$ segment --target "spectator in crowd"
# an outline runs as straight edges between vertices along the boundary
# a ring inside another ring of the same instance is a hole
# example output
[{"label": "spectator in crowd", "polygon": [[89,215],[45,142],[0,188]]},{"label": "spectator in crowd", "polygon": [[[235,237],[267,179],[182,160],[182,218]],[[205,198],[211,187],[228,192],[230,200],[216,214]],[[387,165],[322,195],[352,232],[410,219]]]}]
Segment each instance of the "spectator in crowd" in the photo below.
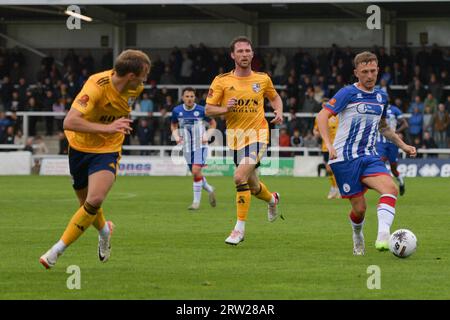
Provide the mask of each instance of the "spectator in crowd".
[{"label": "spectator in crowd", "polygon": [[437,102],[441,101],[443,91],[442,84],[439,82],[435,73],[434,73],[430,75],[430,80],[428,85],[428,89],[431,94]]},{"label": "spectator in crowd", "polygon": [[423,118],[423,127],[422,132],[428,131],[428,132],[432,133],[433,131],[433,113],[430,106],[426,106],[424,111]]},{"label": "spectator in crowd", "polygon": [[[284,127],[280,129],[279,144],[280,147],[289,147],[290,145],[290,137],[288,133],[286,127],[285,129]],[[290,156],[290,152],[282,151],[284,152],[280,152],[280,156],[282,157],[286,157]]]},{"label": "spectator in crowd", "polygon": [[446,111],[450,113],[450,95],[448,95],[445,104]]},{"label": "spectator in crowd", "polygon": [[[30,116],[29,119],[29,131],[30,136],[35,136],[36,134],[36,127],[38,120],[39,122],[39,117],[35,116]],[[36,100],[33,96],[28,99],[28,103],[26,107],[25,106],[25,111],[31,111],[29,112],[36,111],[41,111],[38,105],[37,104]]]},{"label": "spectator in crowd", "polygon": [[[422,143],[422,148],[427,149],[434,149],[438,148],[438,147],[430,132],[425,132],[424,135]],[[426,155],[431,158],[437,157],[437,154],[429,153]]]},{"label": "spectator in crowd", "polygon": [[411,140],[414,141],[415,138],[418,137],[420,138],[422,134],[423,124],[423,116],[421,112],[420,111],[418,106],[414,106],[413,112],[410,118],[409,119],[409,132]]},{"label": "spectator in crowd", "polygon": [[311,148],[316,148],[318,147],[318,143],[317,139],[313,134],[311,130],[309,130],[306,135],[303,139],[303,143],[304,147]]},{"label": "spectator in crowd", "polygon": [[28,151],[32,153],[33,155],[34,151],[34,145],[33,147],[34,138],[32,137],[28,137],[25,144],[24,151]]},{"label": "spectator in crowd", "polygon": [[418,95],[417,95],[414,100],[410,105],[407,112],[412,113],[415,108],[418,108],[419,112],[422,113],[424,112],[424,103],[422,101],[420,96]]},{"label": "spectator in crowd", "polygon": [[147,92],[143,92],[142,97],[142,98],[136,105],[136,111],[141,112],[145,112],[149,114],[153,113],[154,111],[154,101],[149,98],[149,94]]},{"label": "spectator in crowd", "polygon": [[0,111],[0,141],[4,141],[5,137],[7,133],[7,128],[11,126],[11,122],[10,119],[7,118],[4,112]]},{"label": "spectator in crowd", "polygon": [[0,95],[5,110],[10,109],[11,104],[12,96],[14,89],[9,76],[5,75],[2,80],[1,84]]},{"label": "spectator in crowd", "polygon": [[19,95],[18,91],[13,91],[12,94],[12,100],[10,100],[9,104],[6,108],[6,110],[11,111],[22,111],[23,109],[24,104],[21,103],[19,97]]},{"label": "spectator in crowd", "polygon": [[308,113],[318,112],[320,109],[321,104],[317,101],[314,99],[315,95],[314,88],[312,87],[308,87],[306,91],[305,97],[302,108],[301,107],[301,112],[310,112]]},{"label": "spectator in crowd", "polygon": [[[47,90],[45,94],[45,96],[43,100],[43,107],[42,111],[50,112],[53,111],[53,105],[54,105],[56,101],[54,95],[53,90]],[[52,116],[47,116],[45,117],[46,125],[46,136],[51,136],[53,135],[54,123],[54,117]]]},{"label": "spectator in crowd", "polygon": [[[66,110],[66,102],[64,98],[59,98],[58,100],[53,103],[52,110],[54,112],[65,112]],[[54,116],[54,120],[56,124],[56,127],[58,131],[63,131],[63,123],[65,116],[63,115],[61,116]]]},{"label": "spectator in crowd", "polygon": [[[423,146],[422,140],[420,136],[415,136],[413,140],[411,141],[413,141],[412,145],[418,150],[424,147]],[[417,153],[416,158],[421,158],[423,157],[422,153]]]},{"label": "spectator in crowd", "polygon": [[160,111],[161,112],[161,116],[157,119],[157,125],[159,137],[159,144],[162,145],[169,145],[171,142],[170,137],[171,139],[170,121],[170,117],[167,112],[167,109],[163,107]]},{"label": "spectator in crowd", "polygon": [[192,83],[193,62],[189,56],[187,52],[183,52],[183,59],[182,61],[180,74],[181,78],[181,83],[185,84],[189,84]]},{"label": "spectator in crowd", "polygon": [[[139,142],[140,145],[143,146],[151,145],[153,144],[154,136],[153,128],[149,123],[149,121],[145,118],[140,118],[137,131],[137,135]],[[139,153],[142,155],[150,155],[150,154],[149,150],[143,150]]]},{"label": "spectator in crowd", "polygon": [[39,155],[48,154],[49,151],[47,146],[45,142],[42,137],[43,136],[37,135],[34,140],[34,154]]},{"label": "spectator in crowd", "polygon": [[426,92],[421,82],[418,78],[415,78],[413,82],[409,84],[407,91],[408,96],[410,97],[409,101],[414,101],[418,95],[422,101],[426,94]]},{"label": "spectator in crowd", "polygon": [[434,134],[436,143],[439,148],[448,148],[447,137],[447,131],[450,124],[450,118],[449,114],[445,109],[445,104],[439,104],[438,109],[435,113],[433,117],[434,129]]},{"label": "spectator in crowd", "polygon": [[281,49],[277,48],[275,53],[272,58],[271,64],[273,69],[273,80],[274,84],[280,84],[283,82],[283,78],[285,74],[285,70],[287,65],[287,61],[286,57],[281,51]]},{"label": "spectator in crowd", "polygon": [[161,76],[161,80],[158,82],[161,84],[176,84],[178,83],[177,79],[168,65],[164,67],[164,72]]},{"label": "spectator in crowd", "polygon": [[291,146],[296,147],[302,147],[303,145],[303,139],[301,135],[300,134],[300,130],[297,128],[295,128],[293,132],[293,134],[290,139],[290,142]]},{"label": "spectator in crowd", "polygon": [[22,130],[18,129],[16,133],[14,139],[14,144],[19,145],[23,145],[25,144],[25,140],[24,139]]},{"label": "spectator in crowd", "polygon": [[[14,144],[15,135],[14,134],[14,127],[12,126],[8,126],[6,129],[6,131],[2,141],[0,142],[3,144]],[[14,151],[14,149],[5,149],[2,151]]]},{"label": "spectator in crowd", "polygon": [[424,101],[424,107],[425,107],[429,106],[432,113],[435,113],[437,109],[438,102],[436,98],[435,99],[430,91],[427,95],[426,99]]}]

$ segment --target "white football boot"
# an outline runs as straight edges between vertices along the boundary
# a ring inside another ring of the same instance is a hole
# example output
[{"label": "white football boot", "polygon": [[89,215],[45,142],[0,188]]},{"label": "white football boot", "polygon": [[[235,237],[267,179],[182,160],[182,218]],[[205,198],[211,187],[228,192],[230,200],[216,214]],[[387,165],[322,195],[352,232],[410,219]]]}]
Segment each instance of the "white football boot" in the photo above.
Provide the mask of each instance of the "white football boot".
[{"label": "white football boot", "polygon": [[244,233],[235,229],[234,229],[231,233],[229,237],[225,240],[225,243],[232,245],[236,245],[244,241]]},{"label": "white football boot", "polygon": [[277,207],[280,200],[280,196],[279,193],[275,192],[273,193],[272,193],[275,199],[275,203],[273,204],[268,203],[268,221],[270,222],[274,222],[278,217],[279,216],[278,207]]},{"label": "white football boot", "polygon": [[104,263],[108,261],[110,257],[111,251],[111,237],[113,233],[115,226],[111,221],[107,221],[106,223],[108,224],[109,228],[110,231],[108,236],[106,239],[103,237],[99,235],[98,250],[98,256],[100,261]]},{"label": "white football boot", "polygon": [[365,254],[365,249],[364,236],[362,232],[358,235],[354,233],[353,234],[353,255],[359,256]]},{"label": "white football boot", "polygon": [[52,249],[49,249],[45,254],[41,256],[39,262],[47,269],[54,267],[58,258],[61,254],[58,254],[52,251]]}]

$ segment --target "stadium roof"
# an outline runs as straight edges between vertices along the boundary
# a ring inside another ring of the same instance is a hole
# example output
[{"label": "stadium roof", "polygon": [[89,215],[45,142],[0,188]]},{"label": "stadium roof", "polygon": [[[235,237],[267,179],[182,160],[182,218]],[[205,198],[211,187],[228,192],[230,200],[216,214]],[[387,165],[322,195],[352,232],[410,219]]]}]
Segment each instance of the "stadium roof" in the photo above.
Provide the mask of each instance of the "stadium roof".
[{"label": "stadium roof", "polygon": [[[185,1],[192,4],[166,4],[130,5],[127,0],[127,5],[123,5],[123,0],[120,5],[97,5],[81,6],[82,13],[90,15],[96,20],[110,22],[120,16],[125,22],[144,20],[148,21],[181,20],[196,21],[216,19],[229,20],[235,20],[246,23],[251,24],[258,20],[301,19],[367,19],[366,13],[367,3],[314,3],[249,3],[231,4],[232,0],[225,4],[208,5],[204,4],[194,4],[195,1]],[[370,4],[377,4],[384,10],[392,14],[398,19],[450,17],[450,6],[448,1],[427,1],[410,3],[410,1],[394,2],[383,2],[377,1]],[[22,1],[12,1],[14,5],[1,5],[4,1],[0,0],[0,21],[37,20],[60,20],[67,6],[61,5],[55,5],[55,3],[63,3],[63,1],[48,1],[54,5],[16,5]],[[83,1],[77,0],[80,5]]]}]

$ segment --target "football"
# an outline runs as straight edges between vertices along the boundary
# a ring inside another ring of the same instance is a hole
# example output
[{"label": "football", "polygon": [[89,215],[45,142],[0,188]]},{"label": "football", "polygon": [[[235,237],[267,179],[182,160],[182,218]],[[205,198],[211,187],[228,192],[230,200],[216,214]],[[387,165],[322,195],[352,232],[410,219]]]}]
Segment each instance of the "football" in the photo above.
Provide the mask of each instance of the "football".
[{"label": "football", "polygon": [[410,256],[416,251],[417,245],[417,239],[413,232],[407,229],[399,229],[392,233],[389,240],[389,248],[392,253],[396,256],[401,258],[405,258]]}]

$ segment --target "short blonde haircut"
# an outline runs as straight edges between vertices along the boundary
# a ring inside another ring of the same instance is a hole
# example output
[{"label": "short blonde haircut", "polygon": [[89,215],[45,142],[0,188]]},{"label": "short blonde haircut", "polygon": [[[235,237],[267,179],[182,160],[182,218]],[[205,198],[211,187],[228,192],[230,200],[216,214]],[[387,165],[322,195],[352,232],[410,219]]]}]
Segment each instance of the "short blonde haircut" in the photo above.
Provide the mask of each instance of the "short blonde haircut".
[{"label": "short blonde haircut", "polygon": [[373,53],[366,51],[364,52],[362,52],[356,55],[354,59],[354,66],[356,69],[358,65],[362,63],[366,64],[372,61],[375,61],[378,65],[378,60],[376,55]]},{"label": "short blonde haircut", "polygon": [[122,77],[129,73],[132,73],[138,76],[141,74],[146,64],[150,69],[151,61],[147,54],[139,50],[135,50],[129,49],[122,52],[116,59],[114,65],[114,69],[118,76]]}]

